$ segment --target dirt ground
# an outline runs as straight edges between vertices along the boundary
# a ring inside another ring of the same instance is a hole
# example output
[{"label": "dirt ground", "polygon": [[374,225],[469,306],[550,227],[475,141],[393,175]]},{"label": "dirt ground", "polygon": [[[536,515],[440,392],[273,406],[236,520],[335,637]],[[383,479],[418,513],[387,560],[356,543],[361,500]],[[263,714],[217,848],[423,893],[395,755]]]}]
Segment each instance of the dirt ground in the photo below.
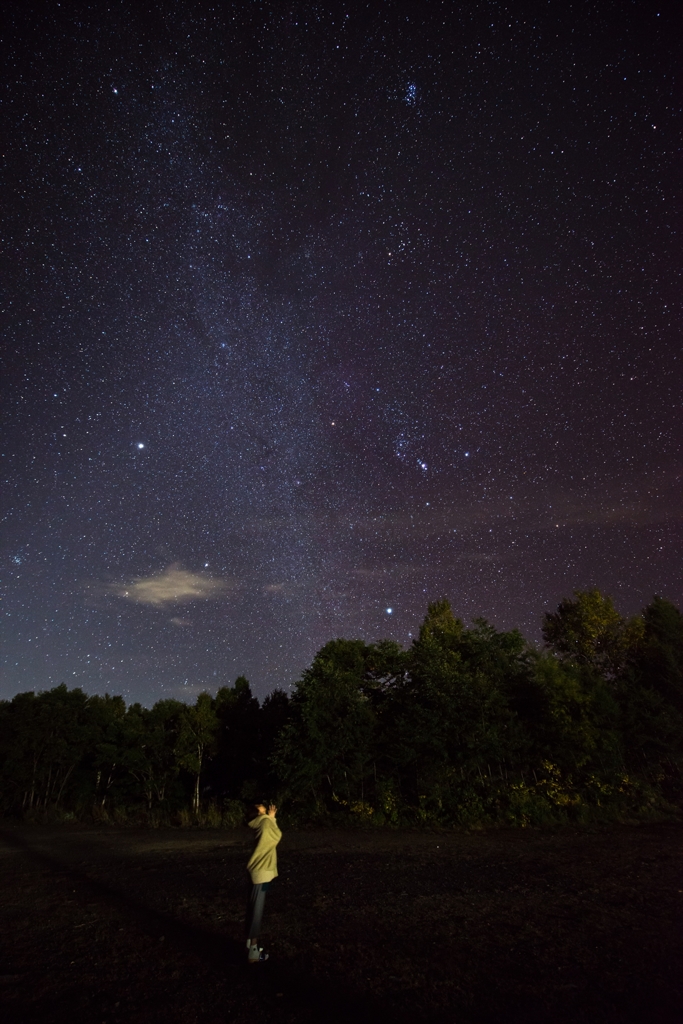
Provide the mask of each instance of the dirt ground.
[{"label": "dirt ground", "polygon": [[272,957],[265,965],[246,966],[242,927],[246,896],[244,865],[251,845],[248,830],[194,831],[3,825],[0,829],[0,1014],[3,1024],[213,1024],[410,1022],[563,1024],[569,1022],[676,1024],[683,1022],[682,825],[665,825],[548,832],[525,830],[449,833],[286,831],[279,850],[280,874],[267,897],[262,940]]}]

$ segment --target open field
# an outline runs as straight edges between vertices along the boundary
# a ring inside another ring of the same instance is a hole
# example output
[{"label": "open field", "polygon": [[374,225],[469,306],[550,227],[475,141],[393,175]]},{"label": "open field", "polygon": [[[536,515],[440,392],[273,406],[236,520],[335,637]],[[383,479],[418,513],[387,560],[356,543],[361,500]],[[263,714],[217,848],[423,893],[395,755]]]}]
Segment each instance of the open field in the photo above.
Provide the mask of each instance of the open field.
[{"label": "open field", "polygon": [[1,918],[0,1003],[5,1024],[118,1024],[189,1024],[291,1022],[429,1021],[434,1022],[644,1022],[678,1024],[683,1020],[683,873],[681,866],[683,829],[680,825],[622,826],[590,831],[501,830],[475,833],[285,831],[278,878],[267,899],[263,940],[272,960],[255,968],[244,964],[242,925],[246,891],[244,865],[250,845],[248,830],[196,831],[4,825],[0,831],[0,910]]}]

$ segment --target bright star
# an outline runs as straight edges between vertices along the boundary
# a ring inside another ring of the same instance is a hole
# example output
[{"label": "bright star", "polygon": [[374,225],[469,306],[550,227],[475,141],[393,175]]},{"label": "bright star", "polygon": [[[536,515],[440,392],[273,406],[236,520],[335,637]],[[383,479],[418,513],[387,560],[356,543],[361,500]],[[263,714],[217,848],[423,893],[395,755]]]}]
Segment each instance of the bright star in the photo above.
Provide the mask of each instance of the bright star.
[{"label": "bright star", "polygon": [[387,608],[386,609],[386,614],[391,615],[393,612],[393,608],[389,607]]},{"label": "bright star", "polygon": [[144,449],[145,445],[142,443],[138,443],[137,446],[138,449]]}]

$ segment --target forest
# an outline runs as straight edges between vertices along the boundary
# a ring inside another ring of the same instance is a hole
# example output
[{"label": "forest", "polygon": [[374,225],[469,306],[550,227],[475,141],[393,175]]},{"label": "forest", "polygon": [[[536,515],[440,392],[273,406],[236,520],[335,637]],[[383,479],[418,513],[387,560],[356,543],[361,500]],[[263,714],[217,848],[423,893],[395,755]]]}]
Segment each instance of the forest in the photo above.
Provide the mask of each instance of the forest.
[{"label": "forest", "polygon": [[500,632],[481,618],[467,628],[444,600],[430,604],[416,639],[407,650],[392,641],[330,640],[288,694],[277,689],[259,703],[243,676],[213,695],[201,692],[193,705],[167,698],[149,709],[114,695],[95,696],[62,685],[44,692],[25,692],[0,703],[0,810],[4,816],[38,820],[92,820],[125,823],[232,826],[242,822],[248,800],[277,801],[290,823],[420,826],[541,825],[571,821],[652,820],[678,816],[683,795],[683,615],[670,601],[657,596],[637,617],[622,617],[610,598],[594,590],[579,592],[544,617],[542,650],[526,641],[519,631]]}]

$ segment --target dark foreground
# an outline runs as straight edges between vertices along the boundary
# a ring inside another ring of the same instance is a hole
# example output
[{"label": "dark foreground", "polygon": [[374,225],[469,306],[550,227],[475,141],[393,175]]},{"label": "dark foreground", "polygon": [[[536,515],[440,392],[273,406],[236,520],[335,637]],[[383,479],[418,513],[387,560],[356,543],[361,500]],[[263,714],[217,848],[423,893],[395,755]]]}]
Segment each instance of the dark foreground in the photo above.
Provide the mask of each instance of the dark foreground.
[{"label": "dark foreground", "polygon": [[3,1023],[190,1024],[285,1022],[511,1022],[681,1023],[683,1019],[682,826],[660,825],[549,833],[522,830],[451,834],[310,831],[286,834],[280,848],[281,875],[268,896],[263,939],[272,959],[264,966],[246,967],[241,927],[245,899],[244,866],[250,841],[246,831],[145,831],[76,827],[4,826],[0,832],[0,1002]]}]

